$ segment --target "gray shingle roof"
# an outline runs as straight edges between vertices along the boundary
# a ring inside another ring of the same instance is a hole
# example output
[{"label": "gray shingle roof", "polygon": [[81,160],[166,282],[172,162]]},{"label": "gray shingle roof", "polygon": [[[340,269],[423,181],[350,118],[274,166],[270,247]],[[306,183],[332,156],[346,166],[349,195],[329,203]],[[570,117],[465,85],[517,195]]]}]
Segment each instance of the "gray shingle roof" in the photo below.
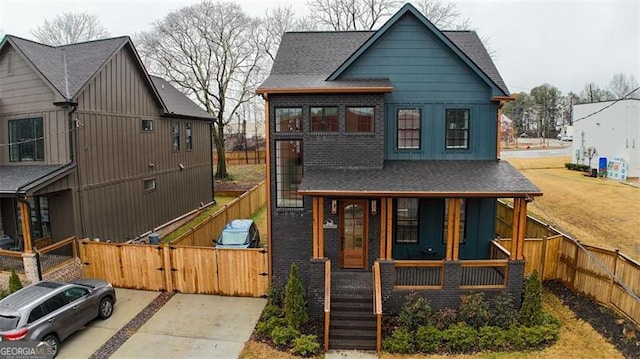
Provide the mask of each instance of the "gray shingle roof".
[{"label": "gray shingle roof", "polygon": [[388,194],[410,196],[436,197],[454,194],[482,197],[501,197],[515,197],[537,196],[543,194],[540,190],[510,164],[504,161],[444,160],[426,160],[422,161],[385,161],[383,169],[357,169],[305,168],[299,192],[304,194],[315,195],[346,192],[355,195],[381,195]]},{"label": "gray shingle roof", "polygon": [[23,193],[35,182],[39,183],[53,175],[59,174],[58,172],[66,169],[70,169],[73,167],[67,164],[61,165],[39,165],[17,166],[0,166],[0,195],[15,195],[18,190],[18,193]]},{"label": "gray shingle roof", "polygon": [[167,109],[167,113],[184,116],[211,119],[213,119],[212,115],[205,111],[167,81],[157,76],[150,76],[151,79]]},{"label": "gray shingle roof", "polygon": [[[373,80],[363,84],[357,81],[342,82],[325,80],[371,37],[376,31],[355,31],[353,32],[290,32],[283,35],[279,49],[269,77],[260,85],[258,92],[275,89],[308,88],[357,87],[365,86],[382,87],[393,86],[387,79]],[[444,35],[450,40],[483,72],[505,93],[509,93],[507,87],[481,41],[474,31],[443,31]]]}]

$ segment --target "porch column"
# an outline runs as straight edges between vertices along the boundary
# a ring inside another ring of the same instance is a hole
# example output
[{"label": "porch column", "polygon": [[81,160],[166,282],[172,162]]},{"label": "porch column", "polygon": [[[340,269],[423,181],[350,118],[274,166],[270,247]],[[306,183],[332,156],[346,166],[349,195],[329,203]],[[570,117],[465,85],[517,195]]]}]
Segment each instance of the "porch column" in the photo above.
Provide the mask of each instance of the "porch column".
[{"label": "porch column", "polygon": [[29,209],[28,202],[22,200],[18,200],[19,209],[20,213],[21,220],[21,224],[23,239],[23,247],[25,253],[32,253],[33,251],[32,246],[32,242],[30,228],[30,218],[31,218]]},{"label": "porch column", "polygon": [[380,246],[379,259],[386,260],[386,250],[387,240],[386,242],[387,234],[387,198],[381,198],[380,203],[380,236],[379,240]]},{"label": "porch column", "polygon": [[446,247],[445,260],[451,261],[452,260],[457,261],[459,258],[459,247],[460,235],[459,231],[460,223],[460,209],[461,207],[459,198],[447,198],[447,205],[448,209],[447,218],[447,232]]},{"label": "porch column", "polygon": [[324,236],[323,232],[324,204],[324,197],[313,197],[313,259],[320,259],[324,257]]},{"label": "porch column", "polygon": [[384,259],[388,260],[392,260],[392,249],[393,227],[393,198],[387,198],[386,211],[387,215],[386,222],[386,242],[385,251],[386,251]]},{"label": "porch column", "polygon": [[513,213],[512,230],[511,253],[510,259],[515,260],[523,260],[524,258],[523,254],[525,233],[526,232],[527,210],[527,201],[523,198],[514,198]]}]

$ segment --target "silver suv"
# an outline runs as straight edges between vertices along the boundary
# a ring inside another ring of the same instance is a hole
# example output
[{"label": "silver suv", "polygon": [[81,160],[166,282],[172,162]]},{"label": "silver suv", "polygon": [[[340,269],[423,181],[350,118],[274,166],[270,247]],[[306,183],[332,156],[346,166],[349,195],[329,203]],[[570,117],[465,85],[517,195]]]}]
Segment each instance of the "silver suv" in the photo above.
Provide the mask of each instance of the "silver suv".
[{"label": "silver suv", "polygon": [[59,343],[97,317],[104,319],[111,317],[116,299],[115,290],[109,282],[97,279],[80,279],[70,283],[44,281],[32,284],[13,293],[0,301],[0,341],[6,341],[27,340],[47,342],[51,348],[53,356],[57,355]]}]

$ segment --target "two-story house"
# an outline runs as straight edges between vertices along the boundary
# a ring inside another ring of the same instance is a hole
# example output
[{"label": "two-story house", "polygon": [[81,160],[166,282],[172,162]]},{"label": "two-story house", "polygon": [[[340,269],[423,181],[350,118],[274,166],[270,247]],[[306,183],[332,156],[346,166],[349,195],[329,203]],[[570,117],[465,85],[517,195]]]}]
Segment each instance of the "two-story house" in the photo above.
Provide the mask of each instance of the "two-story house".
[{"label": "two-story house", "polygon": [[[491,295],[505,289],[520,298],[524,269],[522,250],[527,202],[543,193],[507,162],[499,160],[499,122],[502,104],[511,99],[507,87],[478,36],[473,31],[440,31],[408,3],[376,31],[330,32],[294,32],[284,34],[272,71],[258,90],[265,100],[268,129],[268,205],[269,245],[273,280],[284,284],[291,264],[296,262],[306,287],[310,314],[321,315],[324,304],[331,300],[331,347],[371,347],[357,340],[358,330],[369,326],[365,323],[340,325],[340,315],[353,318],[358,307],[347,303],[364,296],[364,303],[372,303],[372,267],[377,269],[384,313],[398,312],[409,290],[417,290],[429,298],[434,309],[458,307],[461,294],[482,290]],[[515,205],[514,228],[510,249],[500,246],[495,240],[496,202],[499,198],[512,199]],[[331,279],[329,295],[324,285]],[[370,307],[362,316],[372,316]]]},{"label": "two-story house", "polygon": [[54,241],[71,236],[120,241],[132,238],[213,199],[211,116],[166,81],[149,75],[145,69],[129,37],[121,37],[54,47],[7,35],[0,44],[0,233],[18,242],[24,240],[28,234],[32,240],[49,236]]}]

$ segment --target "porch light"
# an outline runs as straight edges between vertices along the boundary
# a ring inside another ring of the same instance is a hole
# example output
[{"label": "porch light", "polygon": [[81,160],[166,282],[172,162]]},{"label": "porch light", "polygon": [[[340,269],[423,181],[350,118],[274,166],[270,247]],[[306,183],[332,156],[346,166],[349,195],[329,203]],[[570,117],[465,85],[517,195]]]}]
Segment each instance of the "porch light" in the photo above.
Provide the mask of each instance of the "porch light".
[{"label": "porch light", "polygon": [[336,201],[335,199],[331,201],[331,214],[334,214],[334,216],[337,212],[337,199]]},{"label": "porch light", "polygon": [[372,200],[371,203],[371,213],[374,215],[378,214],[377,213],[377,202],[376,200]]}]

